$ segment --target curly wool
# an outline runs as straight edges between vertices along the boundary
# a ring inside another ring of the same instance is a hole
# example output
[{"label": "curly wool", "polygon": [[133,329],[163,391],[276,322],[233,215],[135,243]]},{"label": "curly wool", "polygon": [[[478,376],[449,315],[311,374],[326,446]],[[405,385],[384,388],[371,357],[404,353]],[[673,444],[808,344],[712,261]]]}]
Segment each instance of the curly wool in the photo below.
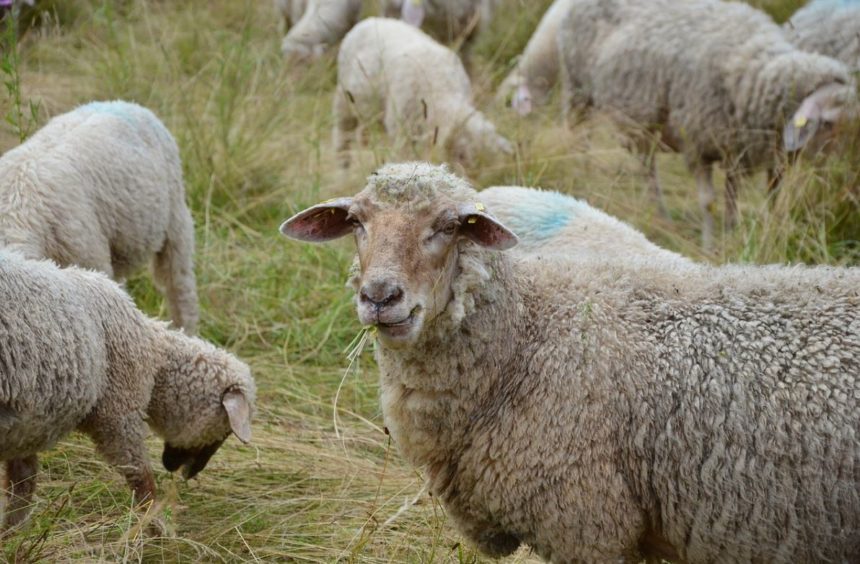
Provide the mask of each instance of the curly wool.
[{"label": "curly wool", "polygon": [[783,28],[790,41],[800,49],[825,55],[841,61],[854,71],[860,70],[860,3],[855,0],[815,0],[799,10],[784,24]]},{"label": "curly wool", "polygon": [[156,282],[165,294],[175,323],[190,332],[195,332],[199,315],[193,266],[194,240],[193,220],[186,205],[179,150],[171,134],[151,111],[134,104],[116,101],[90,103],[53,119],[20,146],[5,153],[0,160],[0,245],[34,259],[49,258],[62,265],[74,265],[98,270],[118,279],[125,278],[147,263],[152,262]]},{"label": "curly wool", "polygon": [[803,100],[820,87],[832,83],[845,85],[846,96],[853,98],[854,83],[846,66],[829,57],[801,51],[789,43],[780,28],[766,14],[742,3],[701,0],[678,2],[670,0],[577,0],[562,24],[558,35],[568,106],[591,104],[615,113],[617,120],[633,134],[646,129],[659,132],[665,144],[683,153],[691,166],[718,162],[747,171],[773,162],[782,128]]},{"label": "curly wool", "polygon": [[0,460],[9,461],[25,458],[52,447],[59,439],[76,429],[89,435],[106,460],[118,468],[139,494],[153,486],[145,441],[149,425],[169,443],[185,448],[194,448],[220,441],[231,431],[221,401],[222,393],[233,385],[243,392],[252,406],[256,389],[247,366],[230,354],[196,338],[187,336],[141,314],[124,290],[101,274],[72,267],[61,269],[49,261],[32,261],[8,251],[0,251],[0,380]]},{"label": "curly wool", "polygon": [[[416,345],[404,348],[377,347],[384,419],[403,457],[426,474],[431,492],[440,499],[462,533],[490,556],[508,555],[524,542],[550,562],[640,560],[645,553],[692,562],[737,561],[802,562],[855,560],[860,554],[860,484],[855,470],[860,466],[860,270],[823,267],[712,267],[665,261],[639,262],[632,266],[609,256],[546,261],[539,257],[489,252],[463,242],[450,307],[428,325]],[[444,182],[437,185],[439,197],[473,201],[480,196],[461,189],[461,181],[450,176],[451,191]]]},{"label": "curly wool", "polygon": [[429,146],[444,146],[455,160],[469,162],[481,153],[512,152],[512,147],[509,141],[499,135],[490,121],[474,107],[470,80],[460,60],[453,52],[414,27],[400,21],[382,18],[367,18],[360,23],[345,37],[338,56],[338,85],[334,103],[334,145],[348,165],[348,158],[344,155],[354,140],[356,130],[359,126],[381,118],[389,136]]}]

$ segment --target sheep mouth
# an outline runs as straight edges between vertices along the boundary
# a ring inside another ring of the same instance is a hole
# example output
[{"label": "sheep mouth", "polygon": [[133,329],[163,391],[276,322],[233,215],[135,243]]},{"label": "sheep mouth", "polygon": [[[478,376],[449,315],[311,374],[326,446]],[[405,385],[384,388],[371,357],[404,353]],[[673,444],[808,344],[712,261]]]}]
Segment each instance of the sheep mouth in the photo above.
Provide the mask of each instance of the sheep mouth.
[{"label": "sheep mouth", "polygon": [[224,441],[226,438],[201,447],[190,449],[186,449],[172,446],[166,442],[162,457],[162,462],[166,470],[173,472],[181,468],[183,478],[189,480],[193,478],[201,471],[205,468],[208,462]]},{"label": "sheep mouth", "polygon": [[417,318],[420,313],[421,306],[415,306],[410,312],[408,316],[398,321],[392,322],[386,322],[378,321],[376,325],[380,331],[384,333],[388,337],[399,337],[406,336],[411,330],[415,324]]}]

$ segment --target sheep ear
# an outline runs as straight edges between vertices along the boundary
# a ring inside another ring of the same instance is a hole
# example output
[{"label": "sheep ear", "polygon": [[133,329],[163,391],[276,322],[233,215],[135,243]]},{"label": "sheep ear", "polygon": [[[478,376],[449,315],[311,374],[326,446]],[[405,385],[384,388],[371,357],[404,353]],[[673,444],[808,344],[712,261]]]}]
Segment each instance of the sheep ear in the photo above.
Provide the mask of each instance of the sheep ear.
[{"label": "sheep ear", "polygon": [[354,226],[348,219],[348,211],[353,202],[352,198],[340,198],[315,205],[295,215],[283,223],[280,227],[280,232],[287,237],[298,240],[316,243],[332,240],[346,235],[352,232]]},{"label": "sheep ear", "polygon": [[804,147],[815,134],[822,122],[835,122],[840,116],[843,109],[842,101],[839,95],[844,89],[844,85],[838,84],[830,84],[819,88],[803,100],[800,106],[783,129],[783,143],[786,151],[796,151]]},{"label": "sheep ear", "polygon": [[485,213],[483,205],[479,203],[462,205],[459,216],[461,222],[460,233],[482,247],[493,250],[506,250],[515,246],[518,242],[517,236],[500,222],[489,214]]},{"label": "sheep ear", "polygon": [[411,25],[420,28],[425,17],[424,0],[403,0],[401,15],[402,20]]},{"label": "sheep ear", "polygon": [[244,443],[249,443],[251,438],[251,432],[250,423],[251,411],[245,393],[237,389],[227,390],[222,399],[222,404],[227,412],[232,432]]}]

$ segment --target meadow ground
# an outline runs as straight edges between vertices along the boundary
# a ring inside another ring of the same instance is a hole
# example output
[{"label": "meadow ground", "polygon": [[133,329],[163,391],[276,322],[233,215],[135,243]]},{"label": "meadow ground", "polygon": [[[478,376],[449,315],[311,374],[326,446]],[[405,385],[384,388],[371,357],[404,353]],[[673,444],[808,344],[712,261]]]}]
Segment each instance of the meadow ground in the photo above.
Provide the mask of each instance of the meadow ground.
[{"label": "meadow ground", "polygon": [[[250,447],[230,439],[197,480],[186,483],[160,469],[160,443],[150,440],[161,500],[149,516],[132,512],[130,495],[117,473],[98,460],[89,441],[75,435],[44,455],[37,504],[29,527],[1,545],[0,561],[249,561],[472,562],[481,560],[446,522],[444,509],[426,495],[391,523],[385,522],[421,491],[422,477],[406,466],[385,434],[377,399],[377,376],[369,345],[351,361],[346,354],[360,331],[344,284],[351,255],[350,241],[319,247],[288,242],[276,232],[281,221],[303,207],[329,197],[355,193],[371,170],[385,161],[431,155],[393,148],[376,128],[370,130],[369,143],[348,173],[338,171],[331,148],[331,99],[335,80],[334,53],[313,64],[289,65],[280,57],[278,23],[268,0],[55,0],[55,18],[36,23],[14,51],[4,48],[0,70],[6,88],[0,94],[5,123],[0,136],[0,149],[6,150],[53,116],[93,99],[126,99],[153,109],[174,133],[181,149],[189,201],[197,226],[197,270],[202,310],[202,336],[235,351],[252,366],[259,385],[258,412]],[[478,42],[472,67],[478,103],[517,146],[516,158],[463,170],[476,185],[511,184],[551,187],[580,197],[638,227],[659,244],[700,260],[856,264],[860,251],[856,134],[852,129],[830,157],[807,160],[790,168],[782,191],[768,203],[761,176],[749,180],[739,197],[743,222],[735,231],[721,235],[714,254],[704,255],[698,245],[699,218],[693,181],[678,156],[662,154],[658,164],[672,220],[659,219],[647,197],[637,161],[623,150],[612,127],[598,117],[569,130],[562,124],[557,102],[520,121],[493,100],[492,91],[510,67],[548,1],[508,0],[511,5]],[[146,272],[127,282],[138,304],[152,315],[165,316],[165,309]],[[783,18],[800,2],[788,0],[761,1],[777,18]],[[156,515],[166,534],[151,536],[146,524]],[[519,563],[535,558],[523,550],[510,560]]]}]

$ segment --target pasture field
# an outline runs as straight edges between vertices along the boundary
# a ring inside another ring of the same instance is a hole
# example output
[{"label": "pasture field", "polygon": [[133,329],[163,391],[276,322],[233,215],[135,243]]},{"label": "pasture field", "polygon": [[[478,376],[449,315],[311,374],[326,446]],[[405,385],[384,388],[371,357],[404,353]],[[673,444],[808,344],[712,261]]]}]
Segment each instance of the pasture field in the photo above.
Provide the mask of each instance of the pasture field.
[{"label": "pasture field", "polygon": [[[351,241],[315,247],[285,240],[276,231],[282,219],[319,200],[359,191],[367,174],[385,161],[434,157],[436,150],[392,146],[377,127],[368,127],[368,143],[346,173],[337,168],[331,146],[331,104],[336,75],[334,51],[313,64],[289,65],[281,58],[278,22],[269,0],[53,0],[53,17],[35,23],[13,50],[6,37],[0,68],[5,88],[0,91],[0,150],[9,149],[53,116],[92,100],[125,99],[152,108],[176,136],[182,154],[189,203],[196,222],[196,264],[202,311],[201,335],[235,352],[251,365],[260,388],[253,441],[248,447],[231,438],[197,479],[187,483],[160,468],[161,441],[150,440],[161,498],[146,516],[131,510],[131,495],[118,474],[98,459],[89,440],[74,435],[43,456],[37,504],[28,527],[2,544],[0,561],[116,561],[483,562],[454,532],[437,501],[420,493],[423,479],[403,462],[385,432],[377,398],[378,382],[369,339],[364,339],[344,283],[351,258]],[[700,219],[694,183],[678,155],[660,155],[659,168],[671,220],[662,219],[650,203],[638,161],[624,150],[608,121],[597,117],[570,129],[561,121],[557,100],[522,121],[493,99],[494,90],[525,43],[549,0],[507,0],[510,5],[476,44],[471,67],[478,105],[518,147],[515,157],[462,170],[476,185],[515,184],[553,188],[582,198],[643,230],[655,242],[694,258],[714,262],[791,262],[857,264],[860,257],[860,200],[857,129],[849,126],[828,156],[804,159],[789,167],[782,190],[769,202],[762,174],[746,182],[740,195],[741,224],[733,232],[720,234],[714,253],[705,255],[698,246]],[[151,315],[166,317],[166,310],[145,271],[126,283],[139,305]],[[760,4],[782,20],[801,2],[792,0],[762,0]],[[536,560],[523,549],[510,562]],[[162,534],[150,532],[157,521]]]}]

